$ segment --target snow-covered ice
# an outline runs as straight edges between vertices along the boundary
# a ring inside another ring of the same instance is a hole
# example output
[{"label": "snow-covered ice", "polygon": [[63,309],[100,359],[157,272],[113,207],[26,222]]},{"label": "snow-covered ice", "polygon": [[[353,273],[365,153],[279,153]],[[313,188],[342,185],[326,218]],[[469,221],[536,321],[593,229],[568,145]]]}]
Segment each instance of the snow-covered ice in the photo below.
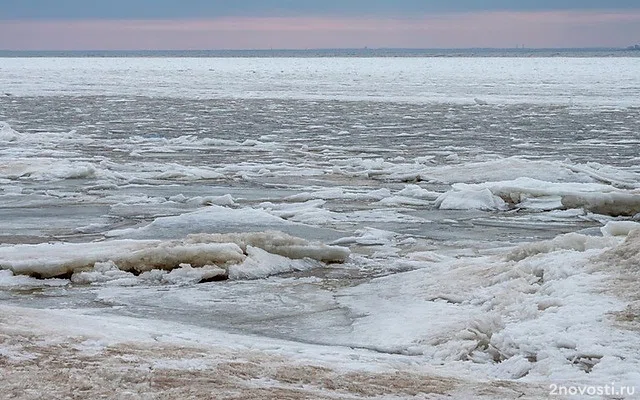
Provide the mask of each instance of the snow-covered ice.
[{"label": "snow-covered ice", "polygon": [[171,398],[331,398],[536,399],[550,397],[550,385],[640,387],[640,299],[637,292],[640,249],[639,87],[638,58],[441,59],[151,58],[5,58],[2,62],[0,119],[0,389],[11,398],[74,397]]},{"label": "snow-covered ice", "polygon": [[[253,277],[261,277],[303,268],[301,264],[290,262],[290,259],[309,259],[327,262],[345,262],[349,255],[349,249],[340,247],[316,244],[278,232],[258,232],[241,234],[206,234],[192,235],[182,240],[163,241],[157,240],[109,240],[101,242],[79,243],[47,243],[28,245],[0,246],[0,267],[14,273],[47,278],[74,274],[87,271],[106,272],[113,269],[104,270],[105,263],[120,270],[140,273],[156,269],[163,270],[171,270],[185,264],[195,267],[215,266],[229,270],[228,274],[234,276],[245,275]],[[274,259],[270,254],[281,255],[282,259]],[[253,264],[255,271],[249,271]]]},{"label": "snow-covered ice", "polygon": [[[564,104],[578,104],[620,106],[639,105],[633,91],[616,90],[621,81],[630,87],[638,83],[637,69],[639,62],[637,58],[556,59],[552,58],[419,58],[381,58],[372,63],[366,58],[85,58],[76,59],[20,58],[3,60],[3,77],[0,81],[4,91],[15,96],[68,95],[107,95],[126,100],[131,96],[205,98],[289,98],[309,100],[325,99],[370,101],[457,102],[485,106],[507,102],[558,102]],[[617,74],[604,74],[612,68]],[[91,82],[90,86],[76,82]]]}]

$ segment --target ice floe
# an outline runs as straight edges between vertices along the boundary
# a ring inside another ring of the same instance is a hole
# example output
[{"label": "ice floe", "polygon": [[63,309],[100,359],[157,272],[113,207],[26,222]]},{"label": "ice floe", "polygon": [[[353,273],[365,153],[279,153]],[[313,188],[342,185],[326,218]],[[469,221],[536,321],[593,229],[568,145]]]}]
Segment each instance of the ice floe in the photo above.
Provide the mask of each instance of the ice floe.
[{"label": "ice floe", "polygon": [[436,199],[435,205],[441,209],[460,210],[468,210],[472,209],[487,210],[506,210],[506,204],[501,198],[495,195],[488,189],[468,189],[460,187],[457,187],[452,191],[445,193]]},{"label": "ice floe", "polygon": [[291,260],[310,259],[325,262],[344,262],[351,252],[345,248],[314,243],[278,232],[223,234],[203,234],[190,236],[181,240],[164,241],[156,240],[116,240],[88,243],[48,243],[29,245],[0,246],[0,268],[14,273],[44,278],[74,275],[76,281],[83,282],[129,278],[122,271],[138,274],[156,269],[170,271],[187,264],[191,267],[206,268],[199,271],[205,280],[214,277],[210,275],[212,266],[226,271],[226,275],[252,277],[261,277],[292,270],[304,269],[302,265]]},{"label": "ice floe", "polygon": [[540,210],[583,208],[585,211],[612,216],[633,216],[640,212],[640,195],[635,191],[624,190],[600,183],[562,182],[551,182],[530,178],[522,177],[515,180],[488,182],[474,184],[458,183],[452,185],[452,189],[439,197],[436,201],[436,205],[443,209],[473,209],[500,210],[508,209],[507,205]]}]

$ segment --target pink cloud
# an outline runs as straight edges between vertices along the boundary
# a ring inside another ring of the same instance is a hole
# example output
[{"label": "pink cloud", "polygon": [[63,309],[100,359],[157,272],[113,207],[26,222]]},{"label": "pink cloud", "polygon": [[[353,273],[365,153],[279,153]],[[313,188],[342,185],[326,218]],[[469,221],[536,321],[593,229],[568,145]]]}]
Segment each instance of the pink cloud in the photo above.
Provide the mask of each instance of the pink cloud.
[{"label": "pink cloud", "polygon": [[519,43],[531,47],[626,46],[640,38],[640,9],[632,11],[587,12],[583,11],[541,12],[498,12],[443,14],[412,18],[331,18],[309,17],[271,18],[227,18],[192,20],[96,20],[42,21],[3,21],[0,25],[0,48],[29,50],[134,49],[230,49],[374,47],[512,47]]}]

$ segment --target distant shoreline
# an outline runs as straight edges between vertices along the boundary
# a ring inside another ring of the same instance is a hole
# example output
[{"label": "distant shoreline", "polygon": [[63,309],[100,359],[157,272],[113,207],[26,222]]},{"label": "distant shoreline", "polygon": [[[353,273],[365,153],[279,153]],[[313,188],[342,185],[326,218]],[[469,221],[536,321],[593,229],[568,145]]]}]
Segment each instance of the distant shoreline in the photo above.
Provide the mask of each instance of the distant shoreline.
[{"label": "distant shoreline", "polygon": [[277,49],[269,50],[88,50],[68,51],[62,50],[56,51],[0,50],[0,58],[117,58],[137,57],[146,58],[165,58],[169,57],[184,58],[293,58],[338,57],[403,57],[407,58],[416,57],[551,57],[640,57],[640,51],[632,48],[572,48],[562,49],[512,48],[508,49],[490,48],[446,49],[377,49],[361,48],[359,49],[320,49],[298,50]]}]

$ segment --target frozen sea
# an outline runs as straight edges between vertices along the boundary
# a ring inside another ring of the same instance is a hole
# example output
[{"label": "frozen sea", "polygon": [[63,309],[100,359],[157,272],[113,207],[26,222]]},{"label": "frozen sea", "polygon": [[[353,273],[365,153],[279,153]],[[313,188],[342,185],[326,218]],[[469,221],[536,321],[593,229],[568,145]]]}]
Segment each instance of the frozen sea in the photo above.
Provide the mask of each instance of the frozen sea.
[{"label": "frozen sea", "polygon": [[577,398],[633,398],[640,386],[640,57],[139,57],[0,57],[0,389],[11,398],[71,397],[144,398],[523,398],[538,399],[574,389]]}]

